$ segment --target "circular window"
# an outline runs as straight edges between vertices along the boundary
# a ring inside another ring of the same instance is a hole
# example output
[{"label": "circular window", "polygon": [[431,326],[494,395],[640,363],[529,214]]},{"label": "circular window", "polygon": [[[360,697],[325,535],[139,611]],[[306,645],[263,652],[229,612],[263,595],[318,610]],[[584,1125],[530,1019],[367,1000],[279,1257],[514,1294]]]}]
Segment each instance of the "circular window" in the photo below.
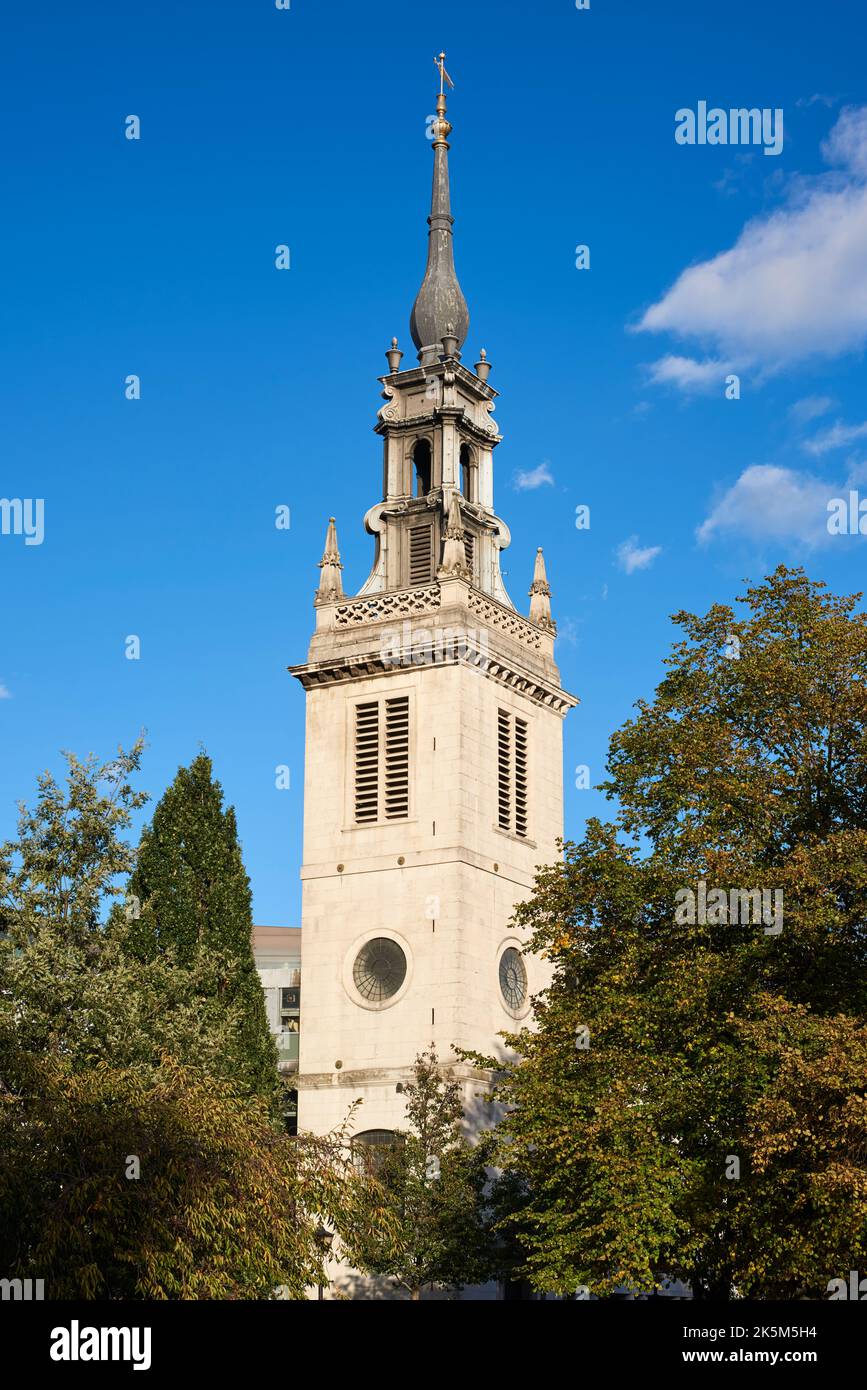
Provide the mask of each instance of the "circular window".
[{"label": "circular window", "polygon": [[515,947],[508,947],[500,958],[499,973],[499,980],[502,996],[508,1008],[516,1011],[522,1008],[527,998],[527,977],[526,968],[521,954]]},{"label": "circular window", "polygon": [[355,987],[362,998],[373,1003],[381,1002],[390,998],[398,992],[405,979],[407,971],[407,962],[405,954],[397,942],[385,937],[375,937],[366,943],[359,952],[353,965],[352,976]]}]

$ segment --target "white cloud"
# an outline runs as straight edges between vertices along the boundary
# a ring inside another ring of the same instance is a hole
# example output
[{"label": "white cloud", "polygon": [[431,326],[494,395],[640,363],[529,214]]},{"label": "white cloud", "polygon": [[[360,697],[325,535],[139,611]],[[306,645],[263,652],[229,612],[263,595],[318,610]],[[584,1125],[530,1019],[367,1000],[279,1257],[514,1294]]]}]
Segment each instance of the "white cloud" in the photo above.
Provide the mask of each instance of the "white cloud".
[{"label": "white cloud", "polygon": [[867,107],[848,106],[842,110],[835,125],[822,145],[822,155],[829,164],[841,166],[867,179]]},{"label": "white cloud", "polygon": [[648,370],[651,381],[655,384],[673,384],[686,391],[708,391],[716,387],[722,390],[730,364],[720,360],[708,360],[701,362],[693,358],[669,354],[649,365]]},{"label": "white cloud", "polygon": [[813,439],[805,441],[802,446],[806,451],[817,457],[835,449],[841,448],[859,439],[867,437],[867,422],[856,425],[847,425],[838,420],[833,426],[817,435]]},{"label": "white cloud", "polygon": [[684,270],[671,288],[643,314],[636,331],[666,332],[701,343],[705,349],[735,362],[735,369],[749,367],[769,372],[817,355],[831,356],[860,348],[867,340],[867,107],[844,109],[821,149],[825,160],[842,171],[793,180],[787,201],[781,208],[748,222],[732,248]]},{"label": "white cloud", "polygon": [[826,413],[834,404],[833,398],[826,396],[807,396],[794,403],[789,409],[789,416],[798,424],[805,424]]},{"label": "white cloud", "polygon": [[814,93],[808,98],[798,98],[795,105],[800,108],[810,108],[818,102],[830,108],[835,105],[839,98],[831,95],[820,93]]},{"label": "white cloud", "polygon": [[548,460],[545,460],[534,469],[525,471],[517,470],[513,476],[513,485],[516,490],[533,490],[545,485],[554,485],[554,480]]},{"label": "white cloud", "polygon": [[12,697],[11,693],[4,683],[0,683],[0,700],[5,699],[11,699]]},{"label": "white cloud", "polygon": [[857,488],[867,483],[867,460],[862,461],[852,460],[849,464],[847,471],[847,476],[845,485],[846,489],[851,488]]},{"label": "white cloud", "polygon": [[832,486],[808,474],[772,465],[752,465],[746,469],[715,505],[695,534],[703,544],[724,533],[732,533],[748,539],[796,539],[811,545],[827,540],[827,501],[837,494]]},{"label": "white cloud", "polygon": [[637,570],[646,569],[661,552],[661,546],[639,547],[637,535],[633,535],[617,547],[616,554],[618,565],[629,575]]}]

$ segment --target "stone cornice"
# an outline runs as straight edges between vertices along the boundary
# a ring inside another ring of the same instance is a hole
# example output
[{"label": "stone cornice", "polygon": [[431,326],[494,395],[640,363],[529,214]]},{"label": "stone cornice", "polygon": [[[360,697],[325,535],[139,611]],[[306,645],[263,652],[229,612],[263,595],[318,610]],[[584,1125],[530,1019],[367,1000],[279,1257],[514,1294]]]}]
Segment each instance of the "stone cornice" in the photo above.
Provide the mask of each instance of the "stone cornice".
[{"label": "stone cornice", "polygon": [[391,675],[405,677],[408,671],[419,670],[427,666],[445,666],[466,665],[477,670],[483,675],[564,717],[578,702],[576,697],[498,655],[493,655],[469,632],[459,638],[460,645],[448,650],[390,652],[370,651],[291,666],[287,670],[308,690],[318,687],[354,682],[361,678]]},{"label": "stone cornice", "polygon": [[383,375],[378,378],[381,383],[393,390],[422,385],[432,378],[449,372],[480,399],[493,400],[500,394],[492,387],[454,358],[446,361],[424,367],[419,366],[396,373]]},{"label": "stone cornice", "polygon": [[464,407],[438,407],[435,411],[395,418],[383,417],[383,411],[373,427],[374,432],[381,435],[392,433],[402,434],[434,429],[439,419],[443,418],[444,412],[459,421],[462,433],[477,443],[490,445],[493,441],[500,442],[502,438],[494,421],[489,419],[486,426],[480,425],[472,419]]},{"label": "stone cornice", "polygon": [[[400,1082],[414,1082],[415,1072],[413,1067],[372,1067],[363,1069],[351,1070],[337,1069],[333,1071],[306,1074],[298,1073],[295,1077],[294,1084],[297,1089],[324,1089],[379,1085],[394,1085]],[[461,1063],[455,1063],[439,1070],[457,1081],[475,1081],[491,1084],[498,1073]]]},{"label": "stone cornice", "polygon": [[[379,516],[400,518],[406,516],[412,518],[443,507],[443,488],[434,488],[422,498],[409,495],[393,496],[382,501],[368,511],[368,517],[375,511]],[[460,503],[462,517],[469,518],[479,527],[495,534],[502,530],[504,523],[491,508],[484,508],[481,504],[469,502],[461,496]]]}]

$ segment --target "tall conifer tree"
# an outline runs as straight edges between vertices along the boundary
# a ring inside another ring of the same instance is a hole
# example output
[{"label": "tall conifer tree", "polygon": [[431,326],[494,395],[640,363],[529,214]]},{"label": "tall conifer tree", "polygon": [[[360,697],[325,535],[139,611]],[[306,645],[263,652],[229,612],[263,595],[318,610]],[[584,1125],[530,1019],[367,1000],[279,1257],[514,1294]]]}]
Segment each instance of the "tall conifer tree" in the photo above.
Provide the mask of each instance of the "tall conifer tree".
[{"label": "tall conifer tree", "polygon": [[129,883],[128,912],[133,917],[128,937],[129,949],[145,961],[172,949],[179,964],[192,967],[206,955],[226,964],[217,974],[215,1003],[227,1021],[225,1068],[242,1092],[277,1096],[278,1086],[276,1051],[268,1025],[262,989],[253,957],[251,892],[240,849],[234,809],[224,808],[221,784],[214,779],[210,757],[201,752],[188,768],[182,767],[156,807],[151,824],[143,832],[135,869]]}]

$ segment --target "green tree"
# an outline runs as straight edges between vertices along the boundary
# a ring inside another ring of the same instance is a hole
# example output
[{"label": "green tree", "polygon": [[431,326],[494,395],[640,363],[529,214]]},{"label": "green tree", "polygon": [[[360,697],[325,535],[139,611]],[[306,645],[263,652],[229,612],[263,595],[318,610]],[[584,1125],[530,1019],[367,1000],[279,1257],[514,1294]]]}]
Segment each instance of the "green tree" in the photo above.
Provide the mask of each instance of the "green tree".
[{"label": "green tree", "polygon": [[354,1264],[365,1274],[388,1276],[415,1301],[426,1284],[451,1289],[471,1283],[482,1283],[498,1274],[498,1250],[491,1233],[490,1209],[486,1196],[488,1144],[484,1136],[475,1146],[463,1136],[460,1088],[440,1065],[432,1044],[430,1050],[416,1057],[413,1082],[405,1085],[407,1129],[395,1132],[393,1143],[371,1149],[356,1148],[356,1161],[367,1166],[383,1193],[381,1217],[355,1240]]},{"label": "green tree", "polygon": [[132,787],[142,753],[142,741],[106,763],[69,756],[66,787],[45,773],[33,809],[21,808],[18,837],[0,847],[0,1268],[7,1277],[44,1278],[52,1298],[267,1298],[278,1284],[296,1299],[323,1276],[316,1230],[322,1220],[346,1222],[345,1252],[352,1258],[354,1233],[366,1234],[366,1222],[387,1223],[374,1182],[349,1164],[344,1134],[294,1142],[275,1121],[269,1095],[246,1094],[226,1060],[226,1035],[239,1027],[240,1003],[224,999],[235,960],[225,947],[192,951],[180,965],[177,948],[166,943],[149,960],[136,957],[127,938],[136,918],[131,899],[117,906],[135,858],[123,835],[145,796]]},{"label": "green tree", "polygon": [[[517,909],[516,919],[554,966],[553,985],[533,1008],[538,1029],[510,1038],[522,1059],[507,1071],[498,1094],[510,1110],[499,1133],[498,1160],[521,1184],[525,1199],[512,1220],[535,1286],[567,1294],[583,1283],[602,1295],[623,1282],[648,1289],[667,1273],[689,1278],[697,1296],[823,1297],[829,1278],[867,1262],[867,1072],[862,1065],[867,974],[867,626],[855,596],[837,597],[799,571],[781,568],[743,597],[744,616],[718,604],[705,616],[676,614],[685,637],[675,645],[656,695],[612,738],[605,791],[618,805],[613,823],[590,820],[582,843],[565,845],[564,861],[539,871],[534,897]],[[742,892],[758,888],[781,894],[782,917],[744,918]],[[697,908],[704,891],[713,910]]]},{"label": "green tree", "polygon": [[133,788],[143,749],[142,740],[103,764],[93,756],[83,761],[68,753],[65,787],[47,772],[39,778],[36,805],[20,808],[17,838],[0,846],[0,1073],[14,1086],[16,1069],[28,1059],[52,1055],[78,1071],[101,1063],[157,1070],[164,1052],[230,1080],[234,1070],[226,1042],[238,1028],[239,1003],[225,1000],[225,981],[231,977],[233,959],[224,951],[200,952],[188,966],[178,966],[176,952],[167,949],[142,962],[129,947],[129,931],[136,925],[132,900],[120,907],[124,881],[134,868],[135,854],[122,836],[147,795]]},{"label": "green tree", "polygon": [[138,961],[151,962],[167,954],[181,965],[206,975],[211,959],[212,1003],[229,1023],[220,1036],[225,1069],[245,1091],[275,1098],[279,1088],[276,1051],[266,1015],[264,997],[253,954],[251,892],[242,859],[234,810],[223,806],[222,786],[213,777],[211,760],[202,752],[188,768],[182,767],[156,807],[153,819],[142,835],[136,865],[127,890],[132,917],[126,939],[129,951]]},{"label": "green tree", "polygon": [[31,810],[19,802],[18,838],[0,846],[0,934],[14,935],[17,947],[25,947],[46,925],[61,930],[72,946],[92,946],[100,940],[105,907],[122,894],[120,882],[134,866],[134,854],[121,835],[130,825],[132,814],[146,802],[148,794],[134,789],[131,778],[139,772],[144,743],[140,737],[128,752],[120,748],[116,757],[102,764],[94,755],[83,761],[67,752],[67,789],[63,789],[48,771],[39,776],[37,805]]}]

